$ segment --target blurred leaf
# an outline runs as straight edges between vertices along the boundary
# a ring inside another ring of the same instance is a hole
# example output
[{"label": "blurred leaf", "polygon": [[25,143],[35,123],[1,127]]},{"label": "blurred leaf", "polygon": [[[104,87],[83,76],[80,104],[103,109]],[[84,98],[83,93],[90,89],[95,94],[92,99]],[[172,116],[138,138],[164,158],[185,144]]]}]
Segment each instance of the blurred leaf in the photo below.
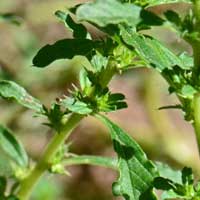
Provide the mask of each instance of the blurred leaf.
[{"label": "blurred leaf", "polygon": [[183,108],[181,104],[177,104],[175,105],[171,105],[163,106],[158,108],[159,110],[170,109],[182,109]]},{"label": "blurred leaf", "polygon": [[161,177],[169,179],[177,183],[182,184],[182,174],[180,170],[175,170],[171,168],[171,167],[166,164],[160,162],[156,162],[156,165],[159,172],[159,174]]},{"label": "blurred leaf", "polygon": [[170,191],[164,191],[161,196],[161,198],[162,200],[175,199],[182,199],[182,196],[179,195],[172,190],[168,190]]},{"label": "blurred leaf", "polygon": [[161,177],[156,177],[154,180],[154,187],[157,189],[167,191],[173,188],[175,188],[173,181],[172,181],[169,179]]},{"label": "blurred leaf", "polygon": [[11,195],[4,200],[21,200],[19,199],[15,196],[13,195]]},{"label": "blurred leaf", "polygon": [[124,27],[121,27],[121,35],[125,43],[135,48],[135,50],[140,58],[144,60],[147,64],[148,65],[156,69],[160,72],[161,72],[165,69],[171,69],[175,66],[177,65],[181,68],[184,69],[188,69],[188,66],[185,66],[183,61],[158,41],[155,39],[143,36],[129,29],[125,29]]},{"label": "blurred leaf", "polygon": [[76,23],[68,13],[65,13],[61,11],[56,11],[55,15],[63,22],[64,22],[65,26],[73,32],[73,37],[76,38],[86,38],[87,36],[87,30],[84,25],[80,24],[81,23]]},{"label": "blurred leaf", "polygon": [[166,20],[164,20],[152,12],[147,10],[143,9],[140,14],[141,20],[141,22],[137,25],[137,29],[140,30],[144,29],[148,29],[152,26],[161,26],[164,22]]},{"label": "blurred leaf", "polygon": [[28,166],[28,157],[25,150],[22,145],[14,136],[10,131],[1,125],[0,126],[0,148],[8,155],[19,165],[25,168],[26,167]]},{"label": "blurred leaf", "polygon": [[55,43],[52,45],[47,45],[40,49],[36,56],[34,57],[33,61],[33,65],[37,67],[45,67],[50,64],[56,60],[61,59],[71,59],[75,56],[80,55],[85,56],[90,58],[91,57],[93,53],[92,51],[98,43],[94,41],[86,39],[63,39],[65,40],[60,40]]},{"label": "blurred leaf", "polygon": [[3,21],[11,23],[16,25],[20,25],[22,22],[22,18],[16,15],[11,13],[7,13],[3,14],[0,13],[0,21]]},{"label": "blurred leaf", "polygon": [[182,180],[183,184],[190,185],[192,185],[194,182],[194,176],[191,168],[185,167],[184,167],[182,171]]},{"label": "blurred leaf", "polygon": [[108,58],[104,57],[100,54],[95,54],[97,55],[94,55],[91,61],[91,64],[95,71],[95,72],[99,72],[106,68],[106,67],[108,63]]},{"label": "blurred leaf", "polygon": [[34,189],[32,194],[31,196],[31,200],[53,200],[62,199],[61,196],[63,188],[64,189],[62,185],[57,183],[56,183],[55,179],[53,182],[52,177],[47,176],[49,177],[43,177],[39,182]]},{"label": "blurred leaf", "polygon": [[197,91],[196,90],[193,86],[189,85],[184,85],[181,90],[181,94],[179,94],[185,98],[187,98],[192,99],[194,95]]},{"label": "blurred leaf", "polygon": [[[119,127],[104,116],[98,116],[105,124],[110,130],[111,137],[113,141],[114,148],[118,156],[118,166],[120,173],[119,179],[113,185],[113,189],[114,195],[119,196],[123,196],[127,200],[139,200],[143,193],[152,191],[153,184],[153,180],[158,174],[156,168],[150,160],[148,160],[145,154],[139,145],[125,132]],[[151,196],[151,199],[156,199]]]},{"label": "blurred leaf", "polygon": [[185,66],[189,69],[191,69],[193,66],[194,62],[193,57],[189,55],[185,52],[184,52],[180,54],[179,57],[182,61]]},{"label": "blurred leaf", "polygon": [[155,6],[165,4],[180,3],[192,3],[192,0],[146,0],[147,4],[148,4],[147,7]]},{"label": "blurred leaf", "polygon": [[39,101],[39,100],[35,98],[28,94],[26,90],[22,87],[20,86],[16,83],[12,81],[9,81],[3,80],[1,81],[0,82],[0,96],[7,99],[12,99],[16,101],[23,106],[30,109],[34,110],[38,112],[41,112],[43,109],[42,105]]},{"label": "blurred leaf", "polygon": [[179,15],[177,15],[179,14],[171,10],[169,10],[164,13],[164,14],[167,19],[167,20],[171,22],[177,26],[180,26],[181,24],[181,19]]},{"label": "blurred leaf", "polygon": [[79,6],[76,13],[78,20],[91,22],[101,27],[104,27],[110,24],[114,24],[125,23],[129,25],[134,26],[140,21],[140,12],[141,8],[137,6],[129,4],[123,4],[116,0],[103,0],[105,1],[100,0],[96,0],[96,1]]},{"label": "blurred leaf", "polygon": [[5,177],[0,176],[0,198],[2,194],[3,195],[5,193],[7,184],[7,181]]}]

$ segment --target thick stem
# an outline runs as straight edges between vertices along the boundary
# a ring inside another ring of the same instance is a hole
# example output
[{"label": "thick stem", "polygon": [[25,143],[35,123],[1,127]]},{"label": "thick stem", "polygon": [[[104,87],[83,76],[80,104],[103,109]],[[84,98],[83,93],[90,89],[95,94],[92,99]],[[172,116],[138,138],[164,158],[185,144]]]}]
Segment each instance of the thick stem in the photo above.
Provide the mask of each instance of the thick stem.
[{"label": "thick stem", "polygon": [[197,143],[198,145],[199,153],[200,155],[200,93],[199,93],[195,95],[193,100],[194,116],[194,123],[193,125],[195,130]]},{"label": "thick stem", "polygon": [[64,142],[71,132],[77,125],[83,117],[83,115],[73,114],[71,116],[66,123],[61,133],[57,133],[52,139],[52,140],[47,147],[43,155],[33,170],[33,172],[32,170],[29,176],[28,176],[21,182],[20,187],[20,188],[17,195],[20,200],[27,200],[29,197],[34,187],[40,178],[49,167],[51,160],[55,154],[59,149],[59,148]]}]

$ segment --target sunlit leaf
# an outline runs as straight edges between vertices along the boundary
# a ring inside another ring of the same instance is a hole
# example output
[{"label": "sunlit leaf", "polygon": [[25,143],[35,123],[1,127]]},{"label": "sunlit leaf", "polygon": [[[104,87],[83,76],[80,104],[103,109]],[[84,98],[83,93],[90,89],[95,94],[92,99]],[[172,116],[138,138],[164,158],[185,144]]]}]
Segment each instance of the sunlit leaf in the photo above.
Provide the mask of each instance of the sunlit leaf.
[{"label": "sunlit leaf", "polygon": [[103,121],[108,128],[109,128],[114,147],[115,151],[118,156],[118,166],[120,173],[119,179],[113,184],[113,191],[116,196],[123,196],[127,200],[134,200],[145,199],[141,197],[146,193],[149,193],[149,200],[150,199],[155,199],[154,195],[150,195],[152,191],[153,183],[154,178],[158,175],[156,167],[153,164],[146,156],[141,148],[128,134],[115,124],[105,117],[101,116],[99,118]]},{"label": "sunlit leaf", "polygon": [[178,66],[183,69],[187,69],[190,67],[185,65],[185,62],[184,62],[177,56],[157,40],[149,37],[146,37],[135,32],[129,29],[125,29],[124,27],[121,27],[121,34],[123,39],[126,44],[131,46],[135,48],[135,50],[140,58],[144,60],[148,66],[150,66],[156,69],[160,72],[161,72],[165,69],[171,69],[175,66]]},{"label": "sunlit leaf", "polygon": [[29,94],[28,93],[24,88],[20,86],[16,83],[12,81],[9,81],[4,80],[0,81],[0,96],[4,98],[14,100],[16,101],[23,106],[36,111],[39,112],[41,112],[43,108],[41,103],[40,102],[40,101],[33,97]]},{"label": "sunlit leaf", "polygon": [[133,26],[137,24],[140,20],[140,12],[141,8],[137,6],[130,4],[123,4],[116,0],[103,0],[105,1],[99,0],[94,1],[96,2],[87,3],[82,5],[78,7],[76,14],[78,19],[82,21],[88,21],[97,25],[101,27],[104,27],[110,24],[114,24],[125,23]]},{"label": "sunlit leaf", "polygon": [[92,113],[93,110],[85,103],[80,101],[78,101],[72,98],[68,97],[65,99],[64,99],[61,101],[61,105],[72,112],[80,114],[88,114]]}]

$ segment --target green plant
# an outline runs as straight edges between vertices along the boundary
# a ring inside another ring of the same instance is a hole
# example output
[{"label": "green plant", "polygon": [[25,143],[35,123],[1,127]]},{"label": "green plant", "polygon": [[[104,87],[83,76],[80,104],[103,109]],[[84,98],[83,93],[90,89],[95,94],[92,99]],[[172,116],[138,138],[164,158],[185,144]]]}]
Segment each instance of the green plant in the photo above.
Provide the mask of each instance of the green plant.
[{"label": "green plant", "polygon": [[[119,179],[113,183],[113,195],[122,196],[127,200],[149,200],[157,199],[154,189],[163,190],[162,199],[175,199],[200,200],[200,181],[194,181],[192,170],[186,167],[181,171],[174,171],[169,167],[149,160],[139,145],[118,126],[102,114],[118,110],[127,107],[124,94],[112,93],[109,89],[108,85],[113,76],[131,68],[142,67],[151,67],[158,71],[169,85],[169,93],[175,93],[180,101],[179,105],[166,106],[162,108],[177,108],[183,111],[185,119],[194,126],[197,142],[200,150],[200,21],[200,0],[168,0],[164,1],[156,0],[137,1],[131,0],[98,0],[94,2],[81,4],[69,9],[67,12],[57,11],[56,15],[73,34],[74,38],[61,40],[52,45],[47,45],[41,49],[33,59],[33,66],[42,68],[59,59],[71,59],[77,55],[85,56],[88,60],[88,65],[81,69],[79,79],[79,87],[74,86],[71,96],[58,99],[50,108],[45,107],[40,101],[30,95],[20,86],[12,81],[0,80],[0,95],[4,98],[13,99],[25,107],[34,110],[38,116],[45,116],[48,121],[46,125],[50,126],[56,132],[40,159],[34,166],[30,166],[30,161],[21,143],[13,136],[12,132],[3,126],[0,126],[0,145],[3,152],[10,157],[11,166],[15,183],[11,186],[10,194],[6,193],[6,177],[2,176],[0,180],[0,194],[2,199],[14,199],[27,200],[39,179],[45,172],[67,174],[65,167],[70,165],[85,164],[98,165],[110,168],[119,172]],[[68,145],[64,143],[81,120],[89,115],[93,116],[100,120],[108,127],[116,154],[118,158],[109,158],[86,155],[75,155],[69,152]],[[193,57],[183,51],[180,55],[176,55],[156,39],[144,34],[144,30],[149,29],[153,26],[163,26],[167,24],[172,27],[178,35],[190,44],[193,50]],[[151,11],[151,7],[163,4],[168,4],[182,2],[190,5],[188,12],[183,16],[173,10],[169,10],[160,17]],[[104,39],[94,40],[82,22],[88,22],[106,34]],[[76,22],[74,18],[80,22]]]}]

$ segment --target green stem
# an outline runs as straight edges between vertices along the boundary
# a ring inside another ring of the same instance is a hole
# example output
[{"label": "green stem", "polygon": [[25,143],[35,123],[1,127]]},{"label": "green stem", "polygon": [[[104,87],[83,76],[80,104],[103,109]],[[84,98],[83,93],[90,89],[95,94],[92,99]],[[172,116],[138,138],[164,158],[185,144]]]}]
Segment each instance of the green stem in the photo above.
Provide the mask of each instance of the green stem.
[{"label": "green stem", "polygon": [[84,155],[75,155],[75,156],[67,158],[61,163],[65,165],[65,166],[74,165],[84,164],[87,165],[87,164],[100,166],[110,168],[116,170],[117,170],[117,159],[105,157],[96,156]]},{"label": "green stem", "polygon": [[189,38],[189,40],[188,40],[192,47],[193,51],[194,63],[193,76],[195,83],[199,84],[198,82],[200,74],[200,0],[193,0],[193,5],[194,23],[194,28],[193,32],[196,32],[197,34],[196,38]]},{"label": "green stem", "polygon": [[[193,50],[194,66],[193,73],[194,83],[198,86],[199,86],[200,70],[200,0],[193,0],[193,5],[194,23],[194,30],[197,34],[198,32],[197,38],[195,38],[195,41],[191,41],[191,43]],[[193,101],[193,105],[194,119],[193,126],[195,130],[196,137],[199,153],[200,156],[200,93],[198,93],[194,95]]]},{"label": "green stem", "polygon": [[200,93],[199,93],[195,95],[193,101],[194,117],[194,122],[193,124],[195,131],[197,143],[198,145],[199,153],[200,155]]},{"label": "green stem", "polygon": [[52,140],[47,147],[43,155],[35,167],[31,172],[29,176],[28,176],[23,180],[22,181],[20,185],[20,188],[17,195],[20,200],[27,200],[29,197],[34,187],[40,178],[49,167],[51,161],[53,157],[58,150],[59,148],[64,142],[71,132],[77,125],[83,117],[83,115],[73,114],[72,114],[64,126],[62,132],[60,133],[55,134],[55,135],[52,139]]}]

